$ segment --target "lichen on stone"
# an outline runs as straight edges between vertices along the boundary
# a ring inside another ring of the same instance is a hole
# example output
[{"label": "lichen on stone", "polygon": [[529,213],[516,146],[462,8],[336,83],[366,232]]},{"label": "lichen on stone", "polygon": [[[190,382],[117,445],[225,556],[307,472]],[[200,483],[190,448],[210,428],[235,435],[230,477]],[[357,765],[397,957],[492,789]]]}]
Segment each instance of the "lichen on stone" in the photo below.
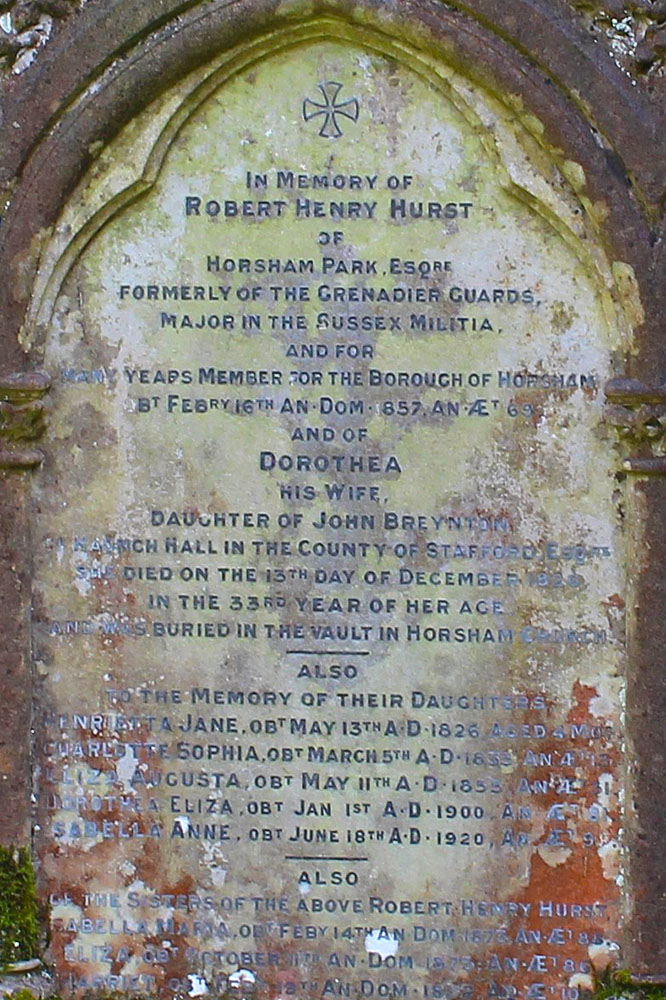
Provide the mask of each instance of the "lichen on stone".
[{"label": "lichen on stone", "polygon": [[0,74],[4,68],[15,74],[23,73],[34,61],[40,48],[44,46],[51,35],[54,21],[68,17],[75,8],[76,0],[0,0]]},{"label": "lichen on stone", "polygon": [[605,39],[617,64],[630,74],[663,73],[666,65],[666,0],[570,0],[572,5],[587,21],[590,29],[597,37]]}]

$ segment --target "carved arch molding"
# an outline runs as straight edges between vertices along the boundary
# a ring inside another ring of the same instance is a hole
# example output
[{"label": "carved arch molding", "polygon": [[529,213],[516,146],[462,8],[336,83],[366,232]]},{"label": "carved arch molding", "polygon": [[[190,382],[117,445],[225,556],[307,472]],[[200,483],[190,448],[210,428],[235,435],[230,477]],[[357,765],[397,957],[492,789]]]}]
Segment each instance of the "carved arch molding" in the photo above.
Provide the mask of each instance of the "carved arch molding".
[{"label": "carved arch molding", "polygon": [[49,389],[29,352],[21,346],[21,335],[42,250],[72,190],[103,148],[139,111],[189,72],[223,52],[266,32],[323,13],[433,51],[480,86],[515,99],[516,114],[532,115],[543,124],[542,143],[556,160],[580,163],[586,179],[581,195],[589,206],[602,205],[598,235],[610,259],[626,262],[635,277],[642,310],[634,354],[617,360],[617,378],[609,388],[609,419],[637,452],[625,469],[646,476],[636,485],[644,506],[650,560],[638,567],[634,583],[635,631],[628,698],[630,739],[633,747],[630,911],[626,958],[638,974],[665,974],[666,873],[660,828],[666,808],[661,769],[666,752],[661,669],[665,641],[666,485],[659,448],[666,409],[666,340],[663,327],[666,310],[666,116],[663,67],[666,8],[657,0],[590,2],[579,0],[479,0],[445,3],[435,0],[221,0],[89,0],[79,6],[71,0],[14,0],[0,4],[0,130],[0,190],[2,194],[0,237],[0,462],[5,474],[1,527],[0,589],[7,625],[0,690],[7,717],[0,740],[0,758],[6,779],[0,786],[0,802],[6,843],[29,843],[30,699],[31,674],[29,629],[30,537],[27,509],[28,470],[40,461],[35,443],[44,427],[44,401]]}]

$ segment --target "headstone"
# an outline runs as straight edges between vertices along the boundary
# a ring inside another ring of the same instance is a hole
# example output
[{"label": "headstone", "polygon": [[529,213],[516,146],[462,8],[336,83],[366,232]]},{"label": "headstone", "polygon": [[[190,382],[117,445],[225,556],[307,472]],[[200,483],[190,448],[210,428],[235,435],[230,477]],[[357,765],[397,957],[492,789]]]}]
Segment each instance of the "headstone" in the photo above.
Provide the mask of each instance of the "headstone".
[{"label": "headstone", "polygon": [[616,957],[622,916],[623,686],[630,556],[614,424],[623,424],[636,388],[614,379],[631,344],[637,309],[631,270],[606,252],[596,232],[602,208],[586,199],[583,167],[543,149],[538,121],[428,52],[325,22],[293,48],[271,39],[226,53],[177,83],[110,142],[65,208],[45,250],[23,337],[44,343],[43,369],[52,381],[46,461],[32,483],[36,850],[58,987],[67,995],[93,990],[170,995],[576,999]]}]

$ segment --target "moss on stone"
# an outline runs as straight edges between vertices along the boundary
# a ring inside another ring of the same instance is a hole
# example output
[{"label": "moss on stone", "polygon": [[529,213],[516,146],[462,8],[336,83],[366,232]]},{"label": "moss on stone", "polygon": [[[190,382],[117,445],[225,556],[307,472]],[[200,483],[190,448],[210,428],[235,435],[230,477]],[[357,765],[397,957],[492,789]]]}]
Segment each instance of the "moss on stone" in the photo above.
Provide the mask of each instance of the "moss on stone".
[{"label": "moss on stone", "polygon": [[611,1000],[611,998],[631,1000],[666,1000],[666,984],[649,983],[634,977],[629,970],[621,970],[609,968],[596,977],[595,988],[592,994],[593,1000]]},{"label": "moss on stone", "polygon": [[40,939],[40,921],[39,906],[36,895],[34,870],[30,853],[27,849],[20,849],[0,847],[0,969],[4,969],[16,962],[32,958],[38,954]]}]

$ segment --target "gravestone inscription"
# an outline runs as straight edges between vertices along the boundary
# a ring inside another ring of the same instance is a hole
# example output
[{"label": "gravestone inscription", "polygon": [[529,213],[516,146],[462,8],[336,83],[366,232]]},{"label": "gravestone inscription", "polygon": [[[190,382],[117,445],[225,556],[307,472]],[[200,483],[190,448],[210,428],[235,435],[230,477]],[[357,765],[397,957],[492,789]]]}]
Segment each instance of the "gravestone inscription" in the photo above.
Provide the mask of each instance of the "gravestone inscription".
[{"label": "gravestone inscription", "polygon": [[162,102],[160,124],[122,134],[87,190],[103,201],[104,171],[133,155],[154,166],[151,184],[121,193],[71,267],[55,297],[45,353],[53,397],[49,456],[35,489],[38,813],[40,862],[50,906],[51,951],[65,992],[101,989],[193,996],[235,988],[265,996],[553,997],[574,1000],[612,956],[620,916],[619,809],[625,560],[601,390],[627,337],[613,297],[613,272],[592,240],[578,197],[578,167],[547,164],[532,134],[498,101],[426,56],[361,47],[351,39],[320,39],[257,61],[223,63],[183,102]]}]

